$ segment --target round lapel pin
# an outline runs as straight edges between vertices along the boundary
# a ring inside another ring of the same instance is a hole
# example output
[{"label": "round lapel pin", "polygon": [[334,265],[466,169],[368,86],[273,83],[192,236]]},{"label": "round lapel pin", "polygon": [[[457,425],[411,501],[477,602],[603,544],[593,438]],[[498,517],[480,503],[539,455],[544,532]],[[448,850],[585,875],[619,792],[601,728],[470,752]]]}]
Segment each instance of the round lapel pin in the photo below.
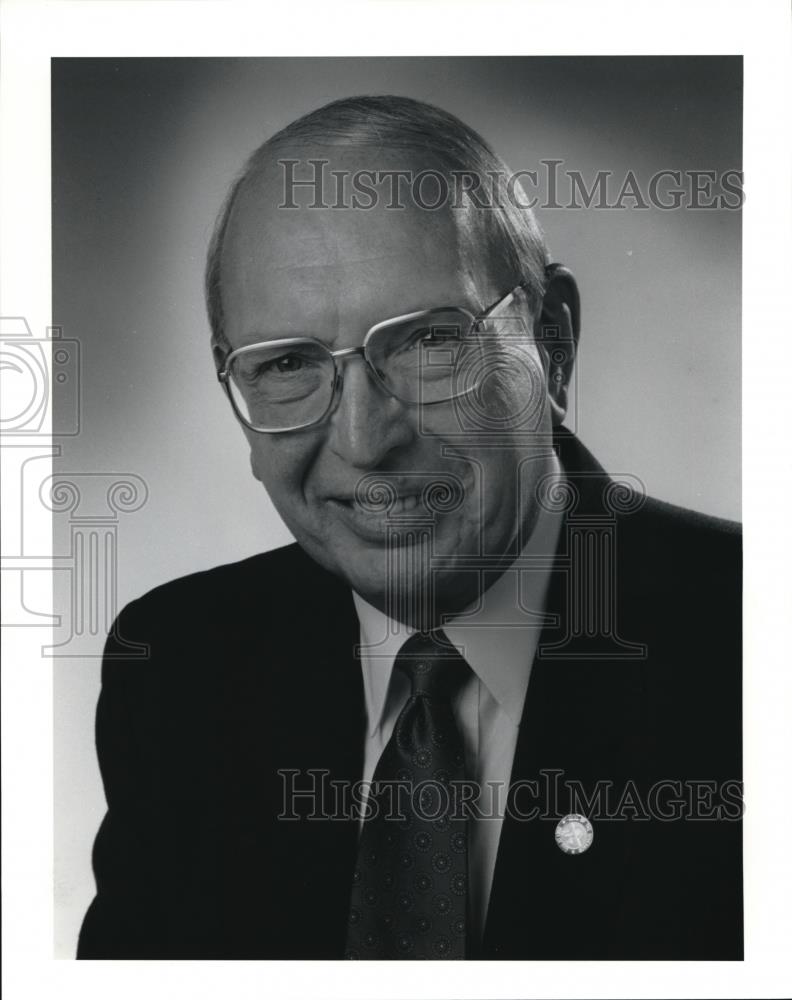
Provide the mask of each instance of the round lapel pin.
[{"label": "round lapel pin", "polygon": [[575,855],[583,853],[590,847],[593,840],[593,827],[589,820],[581,814],[568,814],[559,821],[555,830],[555,839],[559,848],[567,854]]}]

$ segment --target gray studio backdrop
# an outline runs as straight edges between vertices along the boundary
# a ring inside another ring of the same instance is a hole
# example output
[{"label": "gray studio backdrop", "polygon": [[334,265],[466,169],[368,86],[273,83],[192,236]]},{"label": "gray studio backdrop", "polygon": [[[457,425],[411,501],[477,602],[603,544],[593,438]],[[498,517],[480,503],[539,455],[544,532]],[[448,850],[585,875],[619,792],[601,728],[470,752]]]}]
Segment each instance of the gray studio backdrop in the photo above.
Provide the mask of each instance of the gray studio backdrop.
[{"label": "gray studio backdrop", "polygon": [[[612,171],[616,192],[630,169],[644,183],[659,170],[729,171],[741,169],[741,62],[739,58],[670,58],[58,59],[52,63],[53,317],[64,338],[79,342],[79,379],[56,384],[56,421],[79,422],[79,433],[63,438],[55,469],[78,484],[81,500],[66,495],[55,518],[57,610],[64,616],[57,636],[65,653],[55,670],[56,955],[73,956],[79,923],[94,891],[89,849],[105,807],[92,741],[104,623],[111,610],[167,579],[286,543],[291,538],[249,470],[245,443],[214,377],[202,297],[202,267],[213,218],[228,185],[248,153],[273,131],[328,100],[361,93],[397,93],[430,101],[458,115],[486,137],[514,170],[544,169],[540,161],[557,160],[592,182],[598,170]],[[582,294],[583,324],[572,425],[608,470],[638,476],[654,496],[720,516],[740,518],[740,212],[732,210],[636,208],[628,198],[620,209],[546,208],[537,212],[554,256],[576,271]]]}]

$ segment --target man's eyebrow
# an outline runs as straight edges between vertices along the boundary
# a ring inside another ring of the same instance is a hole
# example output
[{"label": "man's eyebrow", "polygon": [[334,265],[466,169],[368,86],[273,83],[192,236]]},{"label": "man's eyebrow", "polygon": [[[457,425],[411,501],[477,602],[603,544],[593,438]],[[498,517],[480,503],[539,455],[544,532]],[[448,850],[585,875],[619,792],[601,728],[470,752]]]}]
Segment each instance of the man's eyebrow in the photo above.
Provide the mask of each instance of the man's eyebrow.
[{"label": "man's eyebrow", "polygon": [[[322,322],[318,320],[314,323],[303,323],[297,328],[286,329],[281,326],[266,329],[263,325],[246,331],[242,334],[240,346],[283,339],[293,339],[307,336],[325,340],[329,346],[336,340],[337,333],[327,338],[322,337]],[[367,326],[361,327],[360,333],[363,337],[372,327],[384,322],[420,313],[428,313],[436,309],[462,307],[475,316],[479,315],[481,311],[476,308],[474,303],[463,301],[464,295],[441,300],[434,299],[426,305],[426,299],[415,305],[407,305],[395,312],[384,314]],[[444,335],[443,330],[450,324],[439,323],[435,331],[439,339]]]}]

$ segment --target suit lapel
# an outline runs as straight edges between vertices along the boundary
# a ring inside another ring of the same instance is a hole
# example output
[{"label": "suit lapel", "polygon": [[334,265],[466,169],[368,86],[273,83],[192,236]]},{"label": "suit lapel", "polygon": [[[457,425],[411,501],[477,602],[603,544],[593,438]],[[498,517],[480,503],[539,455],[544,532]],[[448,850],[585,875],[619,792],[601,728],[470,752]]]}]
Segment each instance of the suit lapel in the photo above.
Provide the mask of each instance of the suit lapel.
[{"label": "suit lapel", "polygon": [[[623,658],[624,648],[607,642],[597,658],[591,658],[591,637],[574,635],[570,603],[571,519],[566,517],[545,608],[555,621],[543,630],[531,674],[511,776],[510,807],[503,824],[480,957],[563,959],[601,957],[617,946],[630,848],[630,823],[606,820],[604,813],[621,797],[629,780],[641,781],[641,722],[644,710],[642,661]],[[579,500],[574,513],[578,516],[597,511],[607,479],[600,467],[577,454],[575,464],[565,455],[565,467],[572,480],[582,464],[584,475],[578,480]],[[565,854],[554,842],[557,820],[573,811],[589,815],[595,836],[590,850],[578,855]],[[611,782],[610,792],[602,785],[600,805],[594,797],[598,782]]]}]

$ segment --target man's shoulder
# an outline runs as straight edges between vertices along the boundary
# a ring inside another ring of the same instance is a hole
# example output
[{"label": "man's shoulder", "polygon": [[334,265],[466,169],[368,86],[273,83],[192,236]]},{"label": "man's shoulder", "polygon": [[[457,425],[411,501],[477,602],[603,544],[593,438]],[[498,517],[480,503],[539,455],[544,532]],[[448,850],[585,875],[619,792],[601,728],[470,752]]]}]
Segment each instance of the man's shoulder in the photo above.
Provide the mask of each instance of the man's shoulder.
[{"label": "man's shoulder", "polygon": [[351,604],[350,590],[305,554],[296,543],[277,549],[173,579],[155,587],[127,604],[120,613],[109,638],[106,654],[116,657],[124,654],[124,648],[130,643],[156,644],[160,648],[169,648],[177,643],[182,650],[202,645],[216,649],[232,645],[235,637],[248,635],[255,629],[260,635],[272,637],[300,621],[323,622]]},{"label": "man's shoulder", "polygon": [[654,498],[636,490],[619,476],[611,477],[574,433],[563,427],[556,429],[556,441],[565,474],[571,481],[577,502],[573,515],[593,513],[604,527],[615,526],[622,557],[633,555],[640,559],[650,559],[659,566],[673,561],[678,571],[688,563],[694,572],[739,566],[742,545],[741,526],[737,522],[705,514]]},{"label": "man's shoulder", "polygon": [[187,605],[196,608],[208,605],[218,609],[230,606],[237,607],[255,602],[258,608],[280,603],[298,596],[308,600],[317,588],[326,589],[339,585],[337,580],[306,555],[296,543],[288,545],[237,561],[219,565],[172,579],[149,590],[132,603],[143,609]]},{"label": "man's shoulder", "polygon": [[726,544],[727,539],[739,540],[742,530],[741,524],[736,521],[706,514],[695,510],[686,508],[655,498],[646,496],[641,509],[644,516],[654,519],[657,523],[667,525],[675,530],[692,533],[718,544]]},{"label": "man's shoulder", "polygon": [[[632,487],[634,476],[610,476],[575,435],[561,427],[557,441],[564,470],[571,483],[572,510],[569,515],[568,559],[579,562],[583,573],[591,574],[600,595],[616,601],[615,612],[627,637],[666,652],[668,662],[722,662],[739,663],[742,586],[742,533],[738,523],[658,500]],[[696,675],[702,678],[708,673],[697,666]],[[601,586],[606,578],[612,590]]]},{"label": "man's shoulder", "polygon": [[641,497],[634,512],[624,517],[619,526],[623,544],[629,549],[625,556],[647,561],[658,569],[665,569],[672,572],[678,584],[684,584],[686,580],[699,580],[703,577],[719,580],[730,576],[734,579],[741,572],[742,530],[738,522],[705,514],[650,497]]},{"label": "man's shoulder", "polygon": [[679,543],[687,543],[730,552],[739,551],[741,545],[742,527],[739,522],[706,514],[698,511],[675,505],[669,502],[646,496],[641,501],[636,516],[639,527],[662,538]]}]

